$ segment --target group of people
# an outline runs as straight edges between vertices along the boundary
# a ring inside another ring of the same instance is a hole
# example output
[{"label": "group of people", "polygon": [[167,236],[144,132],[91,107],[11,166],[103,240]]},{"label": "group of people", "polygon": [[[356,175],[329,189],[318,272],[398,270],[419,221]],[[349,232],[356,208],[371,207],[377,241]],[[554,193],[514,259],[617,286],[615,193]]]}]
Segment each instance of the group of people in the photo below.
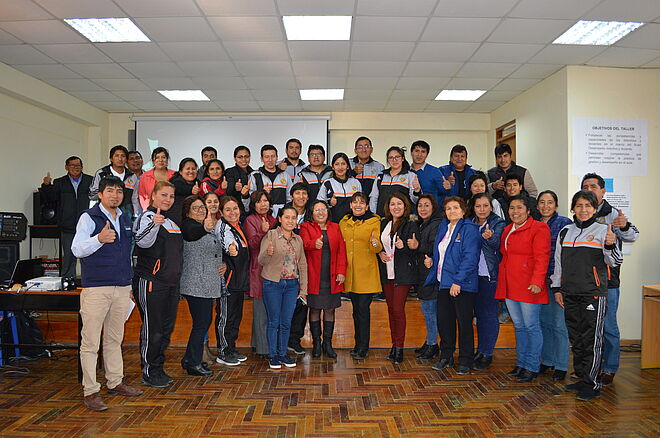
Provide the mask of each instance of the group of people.
[{"label": "group of people", "polygon": [[[387,358],[397,365],[404,360],[407,298],[413,292],[420,301],[426,327],[426,341],[414,354],[422,360],[437,359],[432,369],[455,367],[457,375],[489,368],[499,331],[498,306],[504,301],[515,326],[517,361],[509,376],[520,382],[532,382],[538,374],[551,370],[554,381],[565,380],[572,345],[575,383],[565,386],[583,401],[599,396],[601,385],[611,382],[618,368],[619,338],[616,320],[622,242],[634,242],[640,234],[624,215],[605,200],[605,181],[597,174],[586,174],[571,201],[573,220],[558,215],[559,197],[549,189],[539,194],[530,171],[512,161],[512,149],[504,143],[495,147],[496,166],[485,173],[470,167],[466,146],[453,146],[449,164],[437,168],[426,162],[431,147],[424,141],[414,141],[410,148],[411,164],[399,146],[386,149],[387,168],[373,158],[370,138],[358,137],[353,158],[337,152],[327,165],[323,146],[308,146],[309,165],[301,159],[302,143],[294,138],[286,142],[286,158],[279,161],[276,147],[267,144],[260,148],[261,167],[250,168],[251,150],[243,145],[234,149],[235,166],[226,169],[212,146],[202,149],[202,166],[192,158],[182,159],[178,171],[169,169],[169,152],[160,146],[152,152],[153,169],[143,173],[140,153],[116,145],[110,152],[111,164],[99,170],[93,178],[82,173],[82,161],[76,156],[66,160],[67,175],[52,182],[48,174],[40,190],[58,202],[62,234],[69,233],[71,258],[80,257],[82,268],[81,314],[83,321],[81,352],[85,404],[91,409],[106,409],[94,374],[102,329],[105,367],[109,392],[131,396],[142,392],[122,383],[121,338],[131,289],[141,317],[140,348],[143,385],[161,388],[173,383],[164,368],[165,354],[175,322],[180,295],[186,299],[193,323],[181,367],[192,375],[211,376],[210,360],[233,367],[249,358],[235,349],[246,295],[253,302],[252,347],[273,369],[296,366],[295,356],[306,353],[300,343],[309,320],[313,358],[338,356],[332,345],[336,311],[345,292],[352,303],[355,344],[349,355],[358,360],[368,357],[370,341],[370,305],[376,294],[385,293],[392,345]],[[208,354],[208,338],[215,306],[216,354]],[[88,210],[81,200],[86,195],[99,203]],[[474,345],[473,321],[475,317],[478,343]]]}]

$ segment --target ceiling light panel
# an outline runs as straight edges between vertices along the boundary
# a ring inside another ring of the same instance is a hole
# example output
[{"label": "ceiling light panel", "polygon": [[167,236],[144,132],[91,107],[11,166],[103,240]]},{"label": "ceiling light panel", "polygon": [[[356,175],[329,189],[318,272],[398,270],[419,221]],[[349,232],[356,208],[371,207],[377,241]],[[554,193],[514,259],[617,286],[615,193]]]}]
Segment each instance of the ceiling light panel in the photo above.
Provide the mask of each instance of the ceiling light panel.
[{"label": "ceiling light panel", "polygon": [[463,101],[473,101],[478,99],[482,95],[487,91],[485,90],[442,90],[435,98],[435,100]]},{"label": "ceiling light panel", "polygon": [[158,92],[171,101],[211,101],[201,90],[158,90]]},{"label": "ceiling light panel", "polygon": [[301,100],[343,100],[344,93],[344,89],[299,89]]},{"label": "ceiling light panel", "polygon": [[352,16],[283,16],[283,21],[288,41],[289,40],[350,40]]},{"label": "ceiling light panel", "polygon": [[98,43],[109,42],[148,42],[151,40],[128,18],[90,18],[88,19],[65,19],[64,21],[92,42]]},{"label": "ceiling light panel", "polygon": [[611,45],[644,24],[645,23],[639,22],[595,21],[590,21],[580,20],[574,25],[559,37],[553,41],[553,44],[595,45]]}]

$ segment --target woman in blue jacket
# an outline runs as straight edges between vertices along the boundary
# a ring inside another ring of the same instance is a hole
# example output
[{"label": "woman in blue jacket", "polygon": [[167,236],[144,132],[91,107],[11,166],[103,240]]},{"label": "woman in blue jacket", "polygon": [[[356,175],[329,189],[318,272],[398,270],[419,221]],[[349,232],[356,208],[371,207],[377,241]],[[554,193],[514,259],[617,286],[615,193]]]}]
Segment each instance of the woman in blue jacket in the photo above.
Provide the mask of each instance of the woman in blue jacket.
[{"label": "woman in blue jacket", "polygon": [[474,344],[472,323],[474,294],[478,292],[478,265],[482,239],[476,224],[464,218],[467,213],[467,206],[461,197],[449,197],[444,200],[445,217],[439,226],[434,245],[433,258],[425,257],[425,264],[430,270],[425,285],[438,284],[438,327],[441,339],[440,348],[440,359],[432,368],[438,370],[454,365],[453,355],[456,345],[456,324],[458,320],[459,336],[459,363],[456,370],[457,374],[469,374],[473,362]]},{"label": "woman in blue jacket", "polygon": [[497,282],[498,267],[502,257],[499,250],[501,235],[507,223],[493,211],[492,198],[486,193],[477,193],[472,200],[473,215],[472,220],[478,225],[481,236],[481,248],[478,267],[478,292],[475,297],[474,309],[477,320],[477,331],[478,343],[473,365],[473,369],[482,370],[488,368],[492,362],[493,351],[499,334],[499,324],[498,315],[499,301],[494,298]]},{"label": "woman in blue jacket", "polygon": [[[541,358],[540,374],[553,369],[553,381],[560,381],[565,379],[568,369],[570,349],[569,338],[564,316],[564,309],[555,301],[549,289],[549,303],[541,306],[540,321],[543,343]],[[558,198],[555,192],[547,190],[540,193],[537,200],[537,208],[541,216],[541,221],[546,223],[550,228],[551,241],[550,258],[548,269],[548,284],[550,284],[550,277],[554,271],[555,262],[554,255],[557,238],[561,230],[573,222],[568,218],[557,214]]]}]

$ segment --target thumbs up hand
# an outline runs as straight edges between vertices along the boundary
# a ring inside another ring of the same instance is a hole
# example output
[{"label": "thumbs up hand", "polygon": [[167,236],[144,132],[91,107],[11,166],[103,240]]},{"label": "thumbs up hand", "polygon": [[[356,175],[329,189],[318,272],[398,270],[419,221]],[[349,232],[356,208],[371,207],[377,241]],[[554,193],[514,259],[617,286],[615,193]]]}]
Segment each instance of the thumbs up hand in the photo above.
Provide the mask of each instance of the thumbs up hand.
[{"label": "thumbs up hand", "polygon": [[442,179],[442,185],[445,190],[449,190],[451,189],[451,185],[450,181],[447,180],[443,174]]},{"label": "thumbs up hand", "polygon": [[337,203],[337,199],[335,195],[333,193],[333,196],[331,197],[329,202],[330,206],[335,206]]},{"label": "thumbs up hand", "polygon": [[415,250],[419,247],[419,243],[417,239],[416,238],[415,233],[413,233],[411,238],[407,240],[407,244],[408,246],[411,250]]},{"label": "thumbs up hand", "polygon": [[242,191],[243,185],[241,180],[239,178],[236,182],[234,187],[236,191]]},{"label": "thumbs up hand", "polygon": [[227,183],[226,177],[223,176],[222,180],[221,187],[223,190],[226,190],[228,186],[228,181]]},{"label": "thumbs up hand", "polygon": [[373,232],[371,233],[370,242],[373,247],[377,247],[379,242],[377,238],[375,236]]},{"label": "thumbs up hand", "polygon": [[404,244],[400,237],[398,235],[395,242],[395,247],[398,249],[403,249],[404,245]]},{"label": "thumbs up hand", "polygon": [[110,227],[110,222],[108,221],[107,220],[105,225],[97,237],[99,242],[104,243],[112,243],[115,241],[116,237],[116,232],[112,229]]},{"label": "thumbs up hand", "polygon": [[503,190],[504,188],[504,186],[503,177],[500,177],[500,178],[492,183],[492,186],[494,190]]},{"label": "thumbs up hand", "polygon": [[279,163],[277,167],[282,171],[286,171],[287,167],[287,163],[283,160],[283,161]]},{"label": "thumbs up hand", "polygon": [[430,269],[431,268],[433,264],[433,260],[427,255],[425,255],[424,262],[424,266],[428,269]]},{"label": "thumbs up hand", "polygon": [[204,223],[204,227],[207,231],[211,232],[210,231],[214,230],[217,222],[217,220],[214,214],[210,213],[208,209],[207,208],[206,218],[205,216]]},{"label": "thumbs up hand", "polygon": [[46,176],[43,179],[43,184],[46,185],[50,185],[52,182],[52,180],[50,172],[48,172]]},{"label": "thumbs up hand", "polygon": [[606,234],[605,243],[607,245],[612,245],[616,243],[616,236],[612,229],[612,225],[608,225],[608,229]]},{"label": "thumbs up hand", "polygon": [[315,245],[316,249],[321,249],[323,246],[323,237],[321,236],[315,241]]},{"label": "thumbs up hand", "polygon": [[451,185],[454,185],[456,182],[453,171],[450,174],[449,179],[448,179]]},{"label": "thumbs up hand", "polygon": [[242,186],[242,187],[240,190],[241,194],[244,196],[245,196],[249,193],[250,187],[250,179],[248,179],[248,181],[246,185]]},{"label": "thumbs up hand", "polygon": [[199,183],[196,181],[194,185],[191,190],[191,194],[196,195],[198,194],[200,189],[199,187]]},{"label": "thumbs up hand", "polygon": [[413,188],[414,192],[421,192],[421,188],[417,175],[415,175],[413,179]]},{"label": "thumbs up hand", "polygon": [[619,228],[624,228],[626,225],[628,221],[626,217],[620,209],[618,215],[612,222],[612,226]]},{"label": "thumbs up hand", "polygon": [[361,175],[363,172],[364,168],[363,164],[359,163],[355,165],[353,169],[357,176]]},{"label": "thumbs up hand", "polygon": [[235,242],[232,242],[228,249],[228,254],[232,257],[236,257],[238,254],[237,246]]},{"label": "thumbs up hand", "polygon": [[486,226],[482,234],[483,239],[487,240],[491,238],[493,235],[494,234],[492,230],[491,231],[488,224],[486,224]]},{"label": "thumbs up hand", "polygon": [[265,216],[262,216],[261,219],[262,219],[261,228],[264,233],[268,231],[270,229],[270,225],[268,221]]},{"label": "thumbs up hand", "polygon": [[269,239],[269,241],[267,249],[267,255],[272,256],[274,253],[274,246],[273,241]]},{"label": "thumbs up hand", "polygon": [[153,223],[158,226],[163,225],[165,218],[161,213],[161,209],[159,208],[158,208],[156,213],[153,217]]}]

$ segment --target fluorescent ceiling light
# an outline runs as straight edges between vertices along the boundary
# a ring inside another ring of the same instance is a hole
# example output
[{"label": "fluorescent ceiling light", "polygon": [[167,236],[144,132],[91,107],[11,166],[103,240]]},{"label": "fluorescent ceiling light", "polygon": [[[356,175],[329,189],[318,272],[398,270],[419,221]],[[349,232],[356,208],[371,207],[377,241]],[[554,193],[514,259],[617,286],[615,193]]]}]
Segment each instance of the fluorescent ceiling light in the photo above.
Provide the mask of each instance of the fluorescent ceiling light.
[{"label": "fluorescent ceiling light", "polygon": [[64,21],[92,42],[148,42],[151,40],[128,18],[89,18],[87,19],[64,19]]},{"label": "fluorescent ceiling light", "polygon": [[344,93],[344,89],[299,89],[301,100],[343,100]]},{"label": "fluorescent ceiling light", "polygon": [[158,90],[159,93],[171,101],[209,101],[210,99],[200,90]]},{"label": "fluorescent ceiling light", "polygon": [[611,45],[631,32],[635,30],[644,24],[643,22],[628,22],[606,21],[586,21],[579,21],[554,41],[553,44],[597,45]]},{"label": "fluorescent ceiling light", "polygon": [[487,91],[485,90],[443,90],[436,96],[435,100],[465,101],[475,101],[482,95]]},{"label": "fluorescent ceiling light", "polygon": [[352,16],[283,16],[283,22],[288,40],[350,40]]}]

